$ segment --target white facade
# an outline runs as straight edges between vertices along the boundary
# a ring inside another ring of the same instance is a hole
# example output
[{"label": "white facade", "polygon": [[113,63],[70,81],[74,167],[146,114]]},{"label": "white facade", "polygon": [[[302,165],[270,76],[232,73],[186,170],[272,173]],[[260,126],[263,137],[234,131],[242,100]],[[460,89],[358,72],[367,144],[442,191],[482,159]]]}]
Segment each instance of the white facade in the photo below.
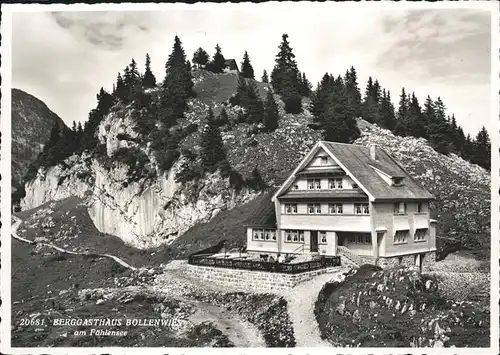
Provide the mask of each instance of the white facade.
[{"label": "white facade", "polygon": [[[310,152],[273,198],[276,212],[276,225],[267,227],[247,226],[247,251],[265,254],[313,254],[331,256],[337,255],[339,246],[346,248],[354,254],[375,258],[394,257],[411,254],[432,252],[436,250],[435,233],[435,221],[431,221],[429,213],[429,201],[424,198],[420,199],[392,200],[376,201],[366,188],[357,183],[356,177],[337,163],[335,157],[317,145],[317,149]],[[394,180],[387,174],[377,171],[383,181],[392,186]]]}]

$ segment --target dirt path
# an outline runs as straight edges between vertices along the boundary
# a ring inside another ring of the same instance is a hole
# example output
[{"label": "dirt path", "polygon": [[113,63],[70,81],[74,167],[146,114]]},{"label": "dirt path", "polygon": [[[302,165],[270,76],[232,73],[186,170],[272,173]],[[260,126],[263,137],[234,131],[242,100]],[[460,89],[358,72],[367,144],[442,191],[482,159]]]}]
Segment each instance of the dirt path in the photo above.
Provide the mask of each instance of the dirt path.
[{"label": "dirt path", "polygon": [[75,252],[64,249],[50,243],[37,242],[20,237],[17,234],[17,230],[22,221],[16,216],[12,215],[14,222],[12,225],[12,237],[22,242],[33,245],[37,245],[38,244],[49,247],[63,253],[74,255],[95,256],[108,258],[133,271],[137,270],[137,268],[130,265],[121,259],[113,255],[108,254],[104,254],[84,252]]},{"label": "dirt path", "polygon": [[288,303],[288,311],[293,325],[295,338],[297,343],[295,347],[327,347],[331,348],[333,345],[325,340],[321,339],[319,328],[314,315],[314,304],[320,291],[325,283],[333,279],[339,279],[347,269],[342,268],[338,272],[319,275],[313,279],[299,284],[290,290],[279,292],[284,296]]},{"label": "dirt path", "polygon": [[[259,331],[253,325],[246,321],[228,313],[222,308],[183,297],[182,287],[178,287],[172,295],[172,296],[192,305],[196,311],[189,319],[194,323],[198,323],[208,321],[213,322],[215,327],[222,331],[236,347],[265,347],[265,342]],[[74,255],[92,255],[109,258],[129,269],[133,270],[137,269],[114,255],[83,252],[75,252],[64,249],[49,243],[37,242],[23,238],[17,235],[17,231],[22,221],[17,216],[12,216],[14,222],[12,225],[12,237],[24,243],[32,245],[40,244],[51,248],[63,253]],[[175,273],[171,273],[172,280],[179,285],[187,281],[181,277],[178,277]],[[165,293],[153,286],[151,290],[157,293]],[[150,288],[148,285],[144,288]]]},{"label": "dirt path", "polygon": [[218,307],[208,304],[190,300],[184,300],[185,302],[190,303],[197,309],[196,313],[191,316],[190,320],[195,323],[206,321],[212,321],[217,328],[223,332],[236,347],[246,348],[251,347],[265,347],[266,345],[264,340],[258,330],[251,324],[230,314]]}]

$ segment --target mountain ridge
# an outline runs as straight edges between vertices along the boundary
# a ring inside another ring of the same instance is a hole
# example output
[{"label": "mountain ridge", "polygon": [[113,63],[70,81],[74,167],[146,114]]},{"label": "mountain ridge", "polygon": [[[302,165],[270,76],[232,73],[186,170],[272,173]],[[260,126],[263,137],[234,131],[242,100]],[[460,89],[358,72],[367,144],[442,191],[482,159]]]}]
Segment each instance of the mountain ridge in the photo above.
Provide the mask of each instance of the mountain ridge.
[{"label": "mountain ridge", "polygon": [[[54,167],[39,169],[37,177],[26,184],[26,196],[22,201],[23,210],[33,208],[51,200],[72,196],[87,197],[90,215],[97,228],[102,232],[118,236],[128,243],[143,248],[171,243],[192,227],[200,223],[207,223],[223,210],[229,210],[251,200],[261,193],[247,186],[240,190],[234,187],[229,179],[218,172],[206,175],[196,181],[177,182],[176,177],[187,160],[184,153],[177,159],[170,170],[155,177],[141,176],[130,182],[130,165],[112,159],[117,151],[135,149],[146,159],[142,171],[153,171],[157,163],[148,145],[141,145],[138,133],[134,131],[130,108],[123,107],[108,114],[99,125],[97,136],[104,150],[101,159],[86,153],[68,158],[64,163]],[[434,218],[438,218],[438,235],[464,240],[464,246],[479,249],[485,244],[488,248],[489,222],[489,175],[484,169],[465,161],[454,154],[443,155],[435,151],[424,138],[400,137],[361,119],[356,119],[362,135],[353,143],[365,145],[376,143],[392,155],[421,183],[439,199],[431,208]],[[210,106],[216,113],[225,108],[232,123],[220,128],[230,165],[244,177],[249,177],[256,166],[267,186],[276,186],[318,140],[322,140],[321,132],[310,127],[312,116],[305,101],[302,114],[285,114],[281,100],[276,96],[280,115],[279,126],[274,132],[261,132],[255,124],[236,122],[241,108],[228,104],[229,94],[236,91],[236,74],[216,74],[199,71],[194,81],[198,96],[188,102],[189,109],[185,118],[179,120],[179,128],[202,124]],[[187,133],[180,142],[181,149],[199,150],[199,129]],[[210,80],[210,87],[222,88],[210,92],[199,89],[207,86],[204,80]],[[271,88],[267,85],[259,84],[260,96]]]},{"label": "mountain ridge", "polygon": [[67,127],[62,119],[47,106],[43,101],[32,95],[20,89],[12,88],[11,92],[12,120],[12,183],[13,192],[19,188],[30,164],[35,161],[38,155],[42,150],[49,137],[53,126],[57,123],[61,127]]}]

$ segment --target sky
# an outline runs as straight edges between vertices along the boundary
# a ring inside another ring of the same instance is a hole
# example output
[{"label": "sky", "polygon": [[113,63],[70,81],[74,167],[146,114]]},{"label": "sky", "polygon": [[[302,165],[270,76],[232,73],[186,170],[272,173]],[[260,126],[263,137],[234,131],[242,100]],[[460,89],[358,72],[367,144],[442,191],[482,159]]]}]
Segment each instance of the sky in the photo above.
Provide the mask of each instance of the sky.
[{"label": "sky", "polygon": [[[282,34],[287,33],[299,67],[315,86],[326,72],[341,76],[353,65],[358,73],[358,83],[363,94],[369,76],[379,80],[382,87],[390,90],[393,101],[396,105],[402,87],[415,93],[422,105],[427,95],[434,99],[440,97],[465,131],[474,136],[483,125],[492,130],[490,101],[491,81],[491,20],[489,11],[474,9],[406,9],[401,7],[345,6],[340,3],[295,3],[231,4],[227,3],[201,7],[191,4],[189,9],[172,8],[166,11],[108,11],[20,12],[13,14],[12,49],[12,87],[21,89],[41,99],[70,126],[73,120],[84,122],[96,104],[96,94],[101,86],[110,90],[117,77],[134,57],[143,72],[146,52],[151,55],[153,74],[161,81],[165,74],[164,63],[172,50],[174,35],[178,34],[189,60],[198,47],[202,47],[212,56],[218,43],[225,58],[235,58],[240,66],[244,51],[248,51],[257,78],[260,78],[264,69],[271,73]],[[280,16],[270,6],[279,6]]]}]

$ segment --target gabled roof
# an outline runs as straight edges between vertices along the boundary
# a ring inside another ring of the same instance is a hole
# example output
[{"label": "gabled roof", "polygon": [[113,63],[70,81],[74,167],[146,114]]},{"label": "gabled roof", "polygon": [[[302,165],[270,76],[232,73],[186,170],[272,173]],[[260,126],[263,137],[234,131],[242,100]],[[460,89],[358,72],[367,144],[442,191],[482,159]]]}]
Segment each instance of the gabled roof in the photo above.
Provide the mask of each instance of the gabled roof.
[{"label": "gabled roof", "polygon": [[271,200],[271,196],[277,191],[277,187],[264,194],[260,200],[260,201],[250,213],[244,223],[244,226],[275,226],[276,222],[275,205]]},{"label": "gabled roof", "polygon": [[239,71],[239,69],[237,63],[235,59],[225,59],[225,67],[227,67],[232,70],[236,70]]},{"label": "gabled roof", "polygon": [[[324,149],[345,171],[354,181],[364,193],[366,193],[371,201],[384,200],[411,199],[421,199],[423,200],[434,199],[433,195],[425,189],[393,158],[380,147],[376,147],[377,156],[377,160],[373,160],[370,155],[370,147],[359,145],[320,141],[311,150],[305,157],[273,197],[273,200],[278,197],[282,196],[291,185],[294,180],[297,173],[302,170],[320,149]],[[390,186],[377,172],[374,168],[378,169],[383,172],[392,177],[404,177],[403,182],[401,186]]]},{"label": "gabled roof", "polygon": [[[324,141],[322,144],[326,149],[344,165],[347,171],[356,177],[360,184],[365,187],[376,200],[391,199],[434,199],[433,195],[419,184],[400,164],[380,147],[376,146],[377,156],[377,160],[373,160],[370,155],[370,147],[353,144],[344,144]],[[401,186],[389,186],[370,165],[393,177],[402,177],[404,178]]]}]

